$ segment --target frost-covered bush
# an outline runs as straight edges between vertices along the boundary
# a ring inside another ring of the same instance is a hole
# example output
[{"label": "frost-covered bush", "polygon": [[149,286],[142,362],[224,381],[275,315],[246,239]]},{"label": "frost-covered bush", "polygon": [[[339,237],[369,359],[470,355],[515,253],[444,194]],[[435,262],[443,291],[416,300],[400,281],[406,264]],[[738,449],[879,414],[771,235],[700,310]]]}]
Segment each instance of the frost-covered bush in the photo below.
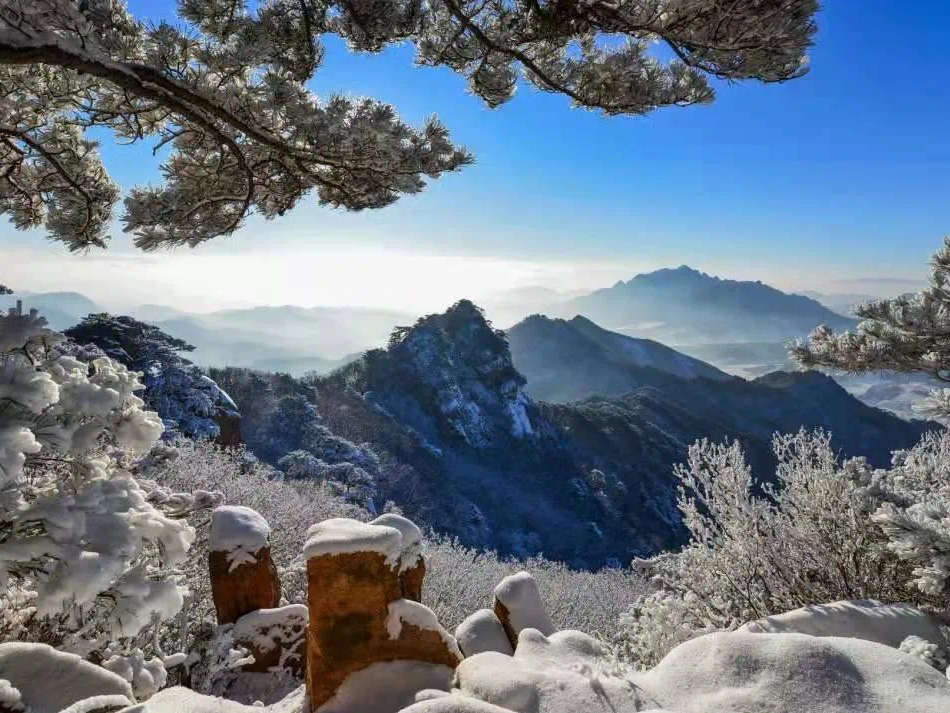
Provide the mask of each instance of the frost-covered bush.
[{"label": "frost-covered bush", "polygon": [[86,363],[56,350],[63,337],[50,331],[34,310],[27,314],[13,310],[0,317],[0,639],[40,641],[85,654],[110,648],[117,657],[148,637],[148,629],[178,614],[187,590],[177,581],[178,568],[185,560],[197,533],[179,516],[217,501],[212,493],[179,494],[160,505],[134,476],[140,457],[154,447],[162,433],[162,422],[154,412],[146,411],[136,392],[142,389],[140,374],[105,356]]},{"label": "frost-covered bush", "polygon": [[502,579],[523,570],[530,572],[538,583],[546,607],[557,629],[577,629],[593,635],[606,638],[614,634],[619,616],[646,590],[646,583],[640,575],[628,569],[605,569],[595,572],[571,569],[565,564],[537,557],[527,559],[499,558],[494,552],[484,552],[463,546],[457,540],[429,533],[426,546],[427,573],[423,590],[423,603],[435,612],[443,626],[451,630],[478,609],[492,606],[492,591]]},{"label": "frost-covered bush", "polygon": [[[740,445],[699,442],[690,448],[687,463],[674,469],[682,485],[678,504],[692,539],[682,551],[636,562],[652,580],[652,591],[641,598],[623,617],[617,643],[622,656],[643,665],[654,665],[675,643],[710,629],[731,629],[748,621],[809,605],[845,599],[873,599],[939,608],[947,601],[914,585],[912,567],[899,552],[891,535],[879,525],[883,512],[891,512],[887,483],[908,479],[899,466],[890,471],[873,471],[862,458],[838,463],[827,432],[801,433],[774,437],[773,446],[778,462],[775,487],[754,482]],[[911,452],[930,451],[926,441]]]}]

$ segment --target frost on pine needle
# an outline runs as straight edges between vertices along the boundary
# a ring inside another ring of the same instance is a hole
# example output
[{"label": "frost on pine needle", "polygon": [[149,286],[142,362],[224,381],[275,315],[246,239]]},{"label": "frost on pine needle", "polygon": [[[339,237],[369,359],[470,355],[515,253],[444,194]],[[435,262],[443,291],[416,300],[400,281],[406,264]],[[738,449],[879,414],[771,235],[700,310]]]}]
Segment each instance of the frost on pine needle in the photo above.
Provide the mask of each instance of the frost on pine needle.
[{"label": "frost on pine needle", "polygon": [[[120,192],[103,165],[95,137],[110,131],[117,143],[151,142],[154,152],[162,151],[162,184],[135,187],[124,197],[122,224],[143,250],[199,243],[236,232],[253,213],[272,219],[285,214],[314,191],[320,203],[354,210],[385,207],[404,195],[418,193],[430,181],[473,162],[471,154],[451,142],[448,131],[434,116],[417,128],[404,124],[393,107],[373,99],[335,95],[321,100],[306,87],[324,60],[323,35],[338,35],[352,51],[373,52],[406,40],[415,44],[417,65],[445,67],[465,77],[470,90],[494,108],[512,98],[520,81],[569,98],[573,105],[609,114],[646,114],[662,107],[709,103],[715,96],[708,78],[773,82],[798,78],[807,71],[806,54],[816,30],[817,0],[759,0],[754,3],[723,3],[713,0],[654,3],[573,2],[544,4],[450,0],[422,3],[415,0],[230,3],[217,0],[178,0],[176,22],[145,23],[130,15],[124,3],[111,0],[4,0],[0,5],[0,92],[17,98],[0,105],[0,208],[20,230],[44,225],[49,236],[75,251],[105,246]],[[670,60],[650,50],[657,40],[673,53]]]}]

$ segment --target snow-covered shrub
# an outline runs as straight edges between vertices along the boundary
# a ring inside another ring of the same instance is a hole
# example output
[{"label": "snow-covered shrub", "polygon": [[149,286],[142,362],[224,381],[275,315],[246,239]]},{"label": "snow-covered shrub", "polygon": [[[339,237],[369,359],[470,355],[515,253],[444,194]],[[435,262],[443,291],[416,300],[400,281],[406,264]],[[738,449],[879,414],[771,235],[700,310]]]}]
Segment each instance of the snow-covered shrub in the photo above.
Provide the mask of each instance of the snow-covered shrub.
[{"label": "snow-covered shrub", "polygon": [[898,471],[873,471],[862,458],[838,463],[827,432],[775,436],[772,444],[778,461],[775,487],[755,483],[740,444],[714,444],[704,440],[690,447],[687,464],[674,469],[682,484],[679,505],[692,539],[682,551],[636,562],[652,580],[653,590],[640,599],[623,618],[618,644],[621,655],[642,665],[653,665],[676,643],[709,629],[732,629],[745,622],[809,605],[841,600],[868,599],[940,607],[940,600],[913,586],[911,568],[888,543],[888,536],[877,523],[887,483]]},{"label": "snow-covered shrub", "polygon": [[435,612],[442,625],[452,630],[473,612],[492,605],[494,589],[504,578],[523,570],[529,572],[537,581],[545,608],[557,629],[577,629],[599,637],[613,636],[619,616],[645,591],[645,583],[642,577],[628,569],[605,569],[595,572],[571,569],[565,564],[538,557],[521,560],[499,558],[496,553],[480,551],[463,546],[457,540],[429,533],[426,543],[427,572],[423,592],[423,603]]},{"label": "snow-covered shrub", "polygon": [[140,374],[105,356],[86,363],[56,350],[63,337],[50,331],[34,310],[28,315],[14,310],[0,317],[0,639],[41,641],[84,654],[112,647],[116,655],[147,637],[146,629],[179,613],[186,590],[175,577],[195,537],[195,530],[178,517],[213,500],[180,493],[157,504],[133,475],[140,457],[151,450],[162,434],[162,422],[155,413],[142,409]]},{"label": "snow-covered shrub", "polygon": [[942,649],[938,644],[928,641],[920,637],[911,635],[905,638],[900,645],[899,650],[903,652],[921,659],[924,663],[941,671],[947,671],[948,663],[948,659],[947,652]]},{"label": "snow-covered shrub", "polygon": [[899,557],[913,566],[914,585],[925,595],[941,599],[945,607],[950,608],[950,474],[950,431],[943,431],[926,435],[914,448],[895,453],[893,467],[887,471],[876,473],[871,488],[883,502],[872,518],[888,536],[888,548]]}]

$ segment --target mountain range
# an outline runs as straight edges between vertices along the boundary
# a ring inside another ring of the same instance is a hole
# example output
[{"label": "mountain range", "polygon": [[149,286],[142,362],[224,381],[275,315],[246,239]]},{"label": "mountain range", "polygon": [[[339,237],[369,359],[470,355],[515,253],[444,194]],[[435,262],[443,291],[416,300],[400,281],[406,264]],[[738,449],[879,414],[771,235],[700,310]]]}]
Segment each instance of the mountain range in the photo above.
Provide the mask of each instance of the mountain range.
[{"label": "mountain range", "polygon": [[684,265],[674,269],[665,269],[638,275],[632,279],[559,304],[548,315],[566,317],[582,315],[606,328],[633,336],[646,337],[674,346],[708,343],[781,342],[804,336],[823,323],[837,330],[851,329],[857,322],[830,310],[815,300],[802,295],[788,294],[760,282],[730,280],[708,275]]},{"label": "mountain range", "polygon": [[[873,464],[886,465],[893,449],[909,447],[934,424],[906,421],[862,404],[821,373],[775,373],[750,383],[656,343],[609,332],[585,319],[561,320],[533,317],[505,332],[493,329],[476,306],[465,299],[443,313],[428,316],[395,331],[386,349],[374,349],[329,375],[308,380],[322,425],[338,437],[372,450],[382,462],[398,463],[398,479],[378,479],[378,500],[394,500],[412,517],[471,545],[524,556],[541,552],[581,568],[617,563],[682,541],[672,466],[685,459],[687,447],[698,438],[740,440],[759,478],[772,474],[771,433],[819,426],[831,430],[842,455],[866,455]],[[243,410],[254,409],[229,382],[223,385]]]},{"label": "mountain range", "polygon": [[[201,366],[239,366],[301,375],[311,371],[325,373],[346,363],[365,349],[384,344],[393,326],[413,320],[411,315],[391,310],[353,307],[336,307],[262,306],[253,308],[221,310],[209,313],[196,313],[163,305],[146,304],[122,310],[128,315],[152,324],[196,347],[190,358]],[[19,298],[26,309],[36,308],[56,330],[62,331],[75,325],[89,314],[107,311],[84,295],[73,292],[38,293],[24,292],[0,297],[0,308],[12,307]]]}]

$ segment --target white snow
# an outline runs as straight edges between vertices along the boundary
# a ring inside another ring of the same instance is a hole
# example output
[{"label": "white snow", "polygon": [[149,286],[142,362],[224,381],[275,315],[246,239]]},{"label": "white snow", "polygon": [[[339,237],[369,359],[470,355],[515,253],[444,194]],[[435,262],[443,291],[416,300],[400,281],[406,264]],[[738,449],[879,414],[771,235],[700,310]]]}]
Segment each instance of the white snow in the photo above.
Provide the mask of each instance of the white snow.
[{"label": "white snow", "polygon": [[448,666],[414,661],[376,662],[364,669],[349,676],[333,697],[318,709],[318,713],[394,713],[413,703],[417,692],[434,689],[448,690],[452,681],[453,671]]},{"label": "white snow", "polygon": [[[531,629],[522,631],[514,657],[491,651],[464,659],[456,670],[452,696],[431,699],[409,708],[402,713],[480,713],[517,711],[521,713],[629,713],[659,706],[635,688],[622,670],[613,671],[604,648],[592,638],[576,631],[560,631],[548,638]],[[500,708],[469,703],[470,699],[476,699]]]},{"label": "white snow", "polygon": [[162,691],[151,698],[147,703],[123,709],[116,713],[310,713],[306,697],[305,689],[302,685],[283,699],[271,705],[261,706],[247,705],[212,696],[203,695],[186,688],[176,686]]},{"label": "white snow", "polygon": [[482,609],[475,612],[465,619],[455,630],[455,637],[459,646],[466,657],[489,651],[499,652],[510,656],[514,652],[501,623],[493,611],[489,609]]},{"label": "white snow", "polygon": [[595,640],[579,632],[561,631],[547,638],[532,629],[522,632],[514,657],[490,651],[465,659],[456,671],[450,696],[425,694],[401,713],[631,713],[642,711],[685,713],[945,713],[950,709],[950,683],[946,676],[918,659],[881,644],[861,640],[793,634],[753,634],[746,632],[720,632],[699,637],[677,647],[652,671],[637,674],[612,664],[606,652]]},{"label": "white snow", "polygon": [[837,602],[800,608],[780,615],[772,616],[745,624],[739,630],[754,633],[798,633],[819,636],[848,637],[870,641],[898,648],[907,636],[916,636],[945,648],[950,648],[950,641],[941,622],[933,617],[907,604],[883,604],[875,600],[838,601]]},{"label": "white snow", "polygon": [[9,713],[23,713],[25,709],[20,692],[7,679],[0,679],[0,708]]},{"label": "white snow", "polygon": [[509,612],[511,627],[518,633],[527,628],[533,628],[546,635],[554,633],[555,628],[543,604],[538,586],[533,577],[525,570],[502,580],[494,589],[494,597],[505,606]]},{"label": "white snow", "polygon": [[913,657],[881,644],[855,639],[788,634],[753,634],[745,632],[718,632],[699,637],[678,646],[651,671],[633,677],[634,682],[666,708],[677,713],[768,711],[774,713],[945,713],[950,709],[950,683],[946,676]]},{"label": "white snow", "polygon": [[163,660],[156,657],[146,660],[141,649],[135,648],[129,656],[115,654],[105,659],[102,663],[102,667],[116,674],[132,685],[134,695],[137,699],[142,700],[146,699],[158,692],[166,684],[167,674]]},{"label": "white snow", "polygon": [[215,508],[212,514],[210,545],[211,551],[224,552],[232,570],[240,564],[256,562],[255,555],[267,545],[270,532],[270,527],[264,518],[254,510],[248,507],[223,505]]},{"label": "white snow", "polygon": [[97,697],[110,703],[112,707],[126,706],[134,701],[131,686],[120,677],[73,654],[64,653],[44,644],[10,642],[0,644],[0,676],[20,692],[22,705],[31,713],[61,713],[66,710],[74,711],[95,710],[91,708],[69,708],[75,704],[85,705],[86,699]]},{"label": "white snow", "polygon": [[401,535],[400,570],[404,571],[415,566],[422,555],[423,549],[423,535],[419,527],[405,517],[392,513],[387,513],[371,521],[369,525],[391,527],[398,530]]},{"label": "white snow", "polygon": [[314,524],[307,530],[303,556],[308,560],[317,556],[343,554],[361,552],[376,552],[385,556],[387,563],[394,567],[398,563],[402,548],[402,533],[395,527],[363,523],[356,520],[345,518],[333,518]]},{"label": "white snow", "polygon": [[451,652],[461,659],[462,655],[455,638],[440,625],[434,612],[427,607],[415,601],[404,599],[399,599],[389,603],[386,624],[386,628],[390,638],[394,640],[400,636],[403,623],[413,625],[420,629],[438,632]]}]

